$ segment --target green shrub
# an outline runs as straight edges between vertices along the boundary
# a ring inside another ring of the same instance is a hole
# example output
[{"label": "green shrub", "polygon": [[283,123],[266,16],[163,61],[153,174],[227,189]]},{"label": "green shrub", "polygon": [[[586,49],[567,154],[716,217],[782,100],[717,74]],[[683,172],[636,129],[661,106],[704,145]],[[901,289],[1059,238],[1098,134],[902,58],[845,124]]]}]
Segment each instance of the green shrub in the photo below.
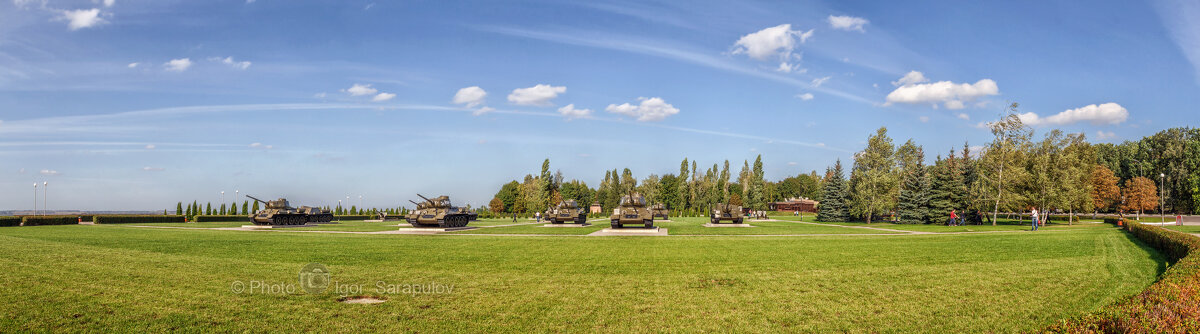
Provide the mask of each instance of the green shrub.
[{"label": "green shrub", "polygon": [[196,222],[249,222],[251,217],[244,215],[199,215],[194,217],[193,221]]},{"label": "green shrub", "polygon": [[373,217],[372,216],[364,215],[337,215],[339,216],[335,216],[333,220],[337,221],[344,220],[364,220],[373,219]]},{"label": "green shrub", "polygon": [[2,216],[0,219],[0,226],[20,226],[22,221],[22,217]]},{"label": "green shrub", "polygon": [[95,216],[93,220],[95,224],[110,224],[133,223],[182,223],[185,221],[185,217],[181,215],[105,215],[101,216]]},{"label": "green shrub", "polygon": [[80,218],[76,216],[24,216],[22,219],[22,225],[25,226],[61,225],[78,224]]},{"label": "green shrub", "polygon": [[1200,239],[1189,234],[1148,225],[1132,222],[1124,226],[1127,231],[1148,245],[1157,249],[1172,263],[1156,283],[1137,295],[1076,319],[1066,320],[1047,328],[1049,332],[1072,333],[1200,333]]}]

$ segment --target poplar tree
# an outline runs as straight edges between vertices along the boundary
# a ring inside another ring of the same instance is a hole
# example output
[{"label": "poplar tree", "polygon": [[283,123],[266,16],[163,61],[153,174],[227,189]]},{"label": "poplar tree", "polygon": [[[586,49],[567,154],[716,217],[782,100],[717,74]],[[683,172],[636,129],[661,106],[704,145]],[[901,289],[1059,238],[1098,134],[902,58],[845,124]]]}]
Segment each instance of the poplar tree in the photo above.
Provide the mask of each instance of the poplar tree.
[{"label": "poplar tree", "polygon": [[885,213],[894,208],[896,203],[898,184],[895,169],[894,147],[891,140],[887,135],[887,127],[881,127],[876,133],[868,138],[868,147],[857,154],[851,176],[851,188],[849,206],[851,214],[863,217],[867,223],[871,223],[874,215]]},{"label": "poplar tree", "polygon": [[184,210],[182,204],[182,202],[178,202],[177,204],[176,211],[175,211],[177,215],[181,215],[184,214]]}]

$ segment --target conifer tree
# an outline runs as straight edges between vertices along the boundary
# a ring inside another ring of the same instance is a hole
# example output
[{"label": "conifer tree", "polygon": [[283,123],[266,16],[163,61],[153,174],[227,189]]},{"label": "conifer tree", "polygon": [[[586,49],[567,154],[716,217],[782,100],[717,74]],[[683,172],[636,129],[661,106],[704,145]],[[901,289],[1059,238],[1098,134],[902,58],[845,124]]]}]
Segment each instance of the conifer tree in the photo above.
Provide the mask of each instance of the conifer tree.
[{"label": "conifer tree", "polygon": [[838,222],[845,221],[848,215],[845,205],[846,189],[843,167],[838,159],[834,167],[827,170],[826,179],[824,183],[824,196],[823,200],[819,205],[818,220],[828,222]]},{"label": "conifer tree", "polygon": [[899,195],[898,206],[897,210],[899,215],[898,219],[900,223],[914,224],[918,224],[927,222],[929,201],[928,197],[929,189],[929,180],[927,170],[922,162],[918,162],[909,175],[904,176],[904,184]]},{"label": "conifer tree", "polygon": [[232,202],[230,209],[228,213],[230,215],[236,215],[237,213],[238,208],[236,202],[234,202],[233,204]]},{"label": "conifer tree", "polygon": [[177,204],[176,211],[176,215],[180,215],[184,214],[183,205],[182,207],[182,202],[178,202]]},{"label": "conifer tree", "polygon": [[206,204],[205,215],[212,215],[213,213],[211,202],[210,202]]},{"label": "conifer tree", "polygon": [[241,214],[244,215],[248,215],[249,213],[249,204],[248,199],[246,202],[245,200],[242,206],[242,210]]}]

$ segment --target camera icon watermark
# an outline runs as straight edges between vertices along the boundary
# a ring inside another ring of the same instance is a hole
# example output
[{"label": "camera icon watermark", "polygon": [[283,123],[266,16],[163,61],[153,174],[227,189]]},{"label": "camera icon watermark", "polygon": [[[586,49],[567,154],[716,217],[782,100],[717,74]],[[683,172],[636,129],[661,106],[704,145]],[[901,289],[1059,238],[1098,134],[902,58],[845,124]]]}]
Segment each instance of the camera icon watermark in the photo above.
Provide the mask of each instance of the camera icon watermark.
[{"label": "camera icon watermark", "polygon": [[300,287],[309,294],[319,294],[325,291],[329,286],[332,281],[331,277],[332,275],[328,268],[321,264],[313,262],[306,265],[300,270],[298,279]]}]

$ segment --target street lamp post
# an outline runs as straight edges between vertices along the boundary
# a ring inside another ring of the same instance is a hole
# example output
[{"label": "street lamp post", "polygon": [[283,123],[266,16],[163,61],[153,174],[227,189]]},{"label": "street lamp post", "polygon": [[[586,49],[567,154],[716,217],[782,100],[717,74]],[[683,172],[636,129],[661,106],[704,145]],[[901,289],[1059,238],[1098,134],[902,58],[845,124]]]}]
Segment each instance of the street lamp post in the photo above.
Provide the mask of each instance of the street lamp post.
[{"label": "street lamp post", "polygon": [[43,215],[45,215],[48,211],[48,182],[44,181],[43,184]]},{"label": "street lamp post", "polygon": [[360,201],[359,209],[362,210],[364,208],[363,205],[363,197],[364,196],[360,195],[358,197]]},{"label": "street lamp post", "polygon": [[342,201],[340,198],[338,201],[337,211],[338,209],[340,212],[342,205]]},{"label": "street lamp post", "polygon": [[38,212],[37,207],[37,189],[38,185],[35,181],[33,184],[34,192],[34,198],[33,215],[37,215]]},{"label": "street lamp post", "polygon": [[1159,222],[1166,222],[1166,214],[1164,210],[1166,206],[1165,198],[1163,198],[1163,186],[1165,183],[1166,177],[1166,173],[1158,173],[1158,216]]}]

